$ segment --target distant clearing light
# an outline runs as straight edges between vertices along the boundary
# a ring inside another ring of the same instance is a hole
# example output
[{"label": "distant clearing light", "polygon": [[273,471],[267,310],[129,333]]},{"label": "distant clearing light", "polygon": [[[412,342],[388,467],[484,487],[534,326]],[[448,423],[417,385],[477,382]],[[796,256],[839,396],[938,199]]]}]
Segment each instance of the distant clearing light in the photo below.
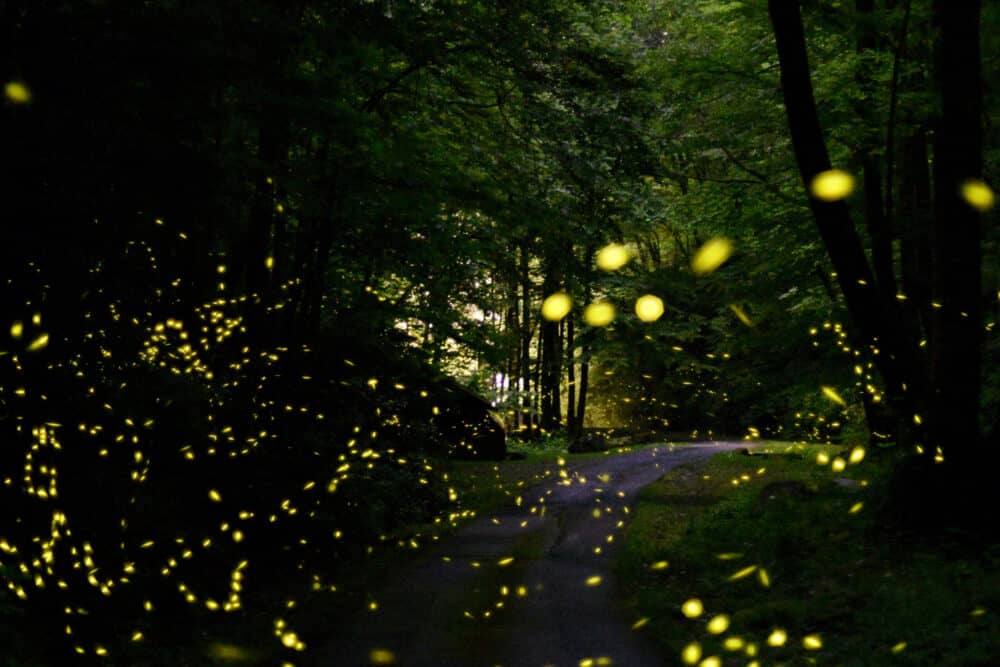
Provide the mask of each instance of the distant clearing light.
[{"label": "distant clearing light", "polygon": [[853,191],[855,186],[855,180],[853,176],[845,171],[838,169],[832,169],[817,174],[811,182],[810,191],[813,196],[822,201],[831,202],[843,199],[850,195]]}]

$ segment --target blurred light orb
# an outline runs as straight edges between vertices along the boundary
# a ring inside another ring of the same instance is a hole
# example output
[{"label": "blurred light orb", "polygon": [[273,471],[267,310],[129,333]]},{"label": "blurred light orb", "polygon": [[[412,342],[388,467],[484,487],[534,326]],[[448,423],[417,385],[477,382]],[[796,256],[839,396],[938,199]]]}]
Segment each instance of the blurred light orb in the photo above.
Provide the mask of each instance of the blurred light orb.
[{"label": "blurred light orb", "polygon": [[30,90],[24,83],[16,81],[10,81],[4,85],[4,93],[6,98],[11,102],[15,104],[26,104],[31,101],[32,95]]},{"label": "blurred light orb", "polygon": [[682,606],[681,610],[683,615],[688,618],[695,618],[699,616],[703,613],[703,604],[698,598],[693,598],[686,601]]},{"label": "blurred light orb", "polygon": [[726,261],[732,254],[734,247],[731,241],[723,237],[716,237],[703,244],[695,254],[691,263],[692,269],[696,275],[705,275],[714,271]]},{"label": "blurred light orb", "polygon": [[845,171],[838,169],[831,169],[817,174],[813,179],[810,186],[810,192],[816,198],[823,201],[831,202],[843,199],[850,195],[853,191],[855,186],[855,180],[853,176]]},{"label": "blurred light orb", "polygon": [[663,302],[658,296],[647,294],[638,298],[635,305],[635,312],[639,319],[644,322],[653,322],[659,319],[664,313],[664,306]]},{"label": "blurred light orb", "polygon": [[599,250],[596,256],[596,262],[598,267],[602,270],[611,272],[624,266],[631,258],[631,254],[627,247],[621,244],[616,243],[612,243]]},{"label": "blurred light orb", "polygon": [[541,312],[543,317],[547,320],[552,321],[558,321],[564,318],[570,312],[572,305],[572,300],[565,292],[561,292],[550,295],[543,302]]},{"label": "blurred light orb", "polygon": [[616,312],[613,304],[606,301],[602,301],[589,304],[585,309],[583,315],[584,321],[591,326],[598,327],[603,327],[607,326],[614,320]]},{"label": "blurred light orb", "polygon": [[698,642],[692,642],[683,649],[681,657],[683,662],[688,665],[696,665],[701,658],[702,654],[702,648]]},{"label": "blurred light orb", "polygon": [[382,648],[376,648],[371,651],[369,657],[371,664],[376,665],[393,665],[396,661],[396,655],[390,650]]},{"label": "blurred light orb", "polygon": [[718,635],[726,631],[730,624],[729,617],[724,614],[719,614],[712,618],[707,624],[706,628],[709,633]]},{"label": "blurred light orb", "polygon": [[991,188],[983,181],[976,179],[969,179],[962,184],[960,190],[962,198],[972,207],[981,212],[985,212],[993,208],[995,200],[995,195]]}]

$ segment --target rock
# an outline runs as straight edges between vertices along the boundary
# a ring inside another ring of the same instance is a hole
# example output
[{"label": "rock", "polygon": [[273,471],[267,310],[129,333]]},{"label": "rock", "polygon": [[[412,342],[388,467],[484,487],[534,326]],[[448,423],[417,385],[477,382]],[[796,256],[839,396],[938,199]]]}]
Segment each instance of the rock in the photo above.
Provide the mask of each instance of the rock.
[{"label": "rock", "polygon": [[580,437],[570,443],[568,449],[569,453],[580,453],[604,451],[608,448],[608,441],[604,436],[588,434]]}]

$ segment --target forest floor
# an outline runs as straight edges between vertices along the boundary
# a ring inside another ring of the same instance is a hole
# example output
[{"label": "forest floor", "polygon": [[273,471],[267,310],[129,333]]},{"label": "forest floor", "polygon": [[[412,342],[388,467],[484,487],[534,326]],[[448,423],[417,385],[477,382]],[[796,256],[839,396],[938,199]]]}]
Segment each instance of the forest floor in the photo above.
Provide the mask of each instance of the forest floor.
[{"label": "forest floor", "polygon": [[[638,499],[614,568],[634,616],[648,619],[639,632],[655,643],[666,664],[765,665],[842,665],[846,667],[908,665],[994,666],[1000,663],[1000,545],[986,543],[980,536],[957,533],[932,535],[897,528],[887,512],[887,479],[902,453],[895,448],[872,452],[852,466],[848,447],[772,443],[745,456],[726,453],[694,466],[679,466],[643,490]],[[653,570],[648,563],[665,561],[670,566]]]},{"label": "forest floor", "polygon": [[628,665],[634,667],[661,665],[662,660],[649,642],[631,629],[636,620],[621,605],[611,557],[631,516],[628,507],[642,488],[674,468],[726,451],[746,447],[746,443],[714,443],[679,446],[665,445],[647,447],[625,454],[561,461],[555,480],[528,489],[516,498],[513,506],[481,517],[426,552],[419,560],[395,569],[371,594],[370,607],[353,617],[330,624],[326,645],[310,651],[309,663],[354,665],[379,664],[454,666],[458,667],[538,665]]}]

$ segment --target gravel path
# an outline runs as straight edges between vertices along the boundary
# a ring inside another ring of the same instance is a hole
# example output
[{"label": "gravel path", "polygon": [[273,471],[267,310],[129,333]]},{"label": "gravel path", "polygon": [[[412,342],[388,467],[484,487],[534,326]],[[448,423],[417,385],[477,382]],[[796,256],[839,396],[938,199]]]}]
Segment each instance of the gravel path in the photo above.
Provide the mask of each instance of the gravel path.
[{"label": "gravel path", "polygon": [[746,443],[730,442],[677,446],[664,445],[568,466],[563,484],[549,482],[523,493],[521,505],[501,514],[478,519],[390,577],[376,596],[379,608],[332,628],[328,644],[318,652],[316,665],[364,666],[372,664],[373,649],[390,650],[397,666],[412,667],[577,667],[588,657],[598,664],[632,667],[656,666],[662,664],[620,608],[609,557],[628,519],[623,507],[631,504],[639,490],[675,467],[732,449],[746,447]]}]

